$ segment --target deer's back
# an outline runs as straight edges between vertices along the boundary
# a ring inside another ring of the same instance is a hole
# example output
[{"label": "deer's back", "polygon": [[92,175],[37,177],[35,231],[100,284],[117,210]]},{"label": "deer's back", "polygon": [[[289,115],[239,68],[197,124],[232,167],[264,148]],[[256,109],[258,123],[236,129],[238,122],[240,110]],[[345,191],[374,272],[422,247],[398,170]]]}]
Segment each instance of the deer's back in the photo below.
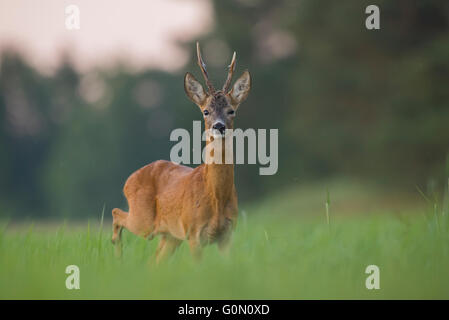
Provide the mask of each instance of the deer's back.
[{"label": "deer's back", "polygon": [[189,174],[193,169],[189,167],[178,165],[169,161],[163,160],[158,160],[147,165],[134,172],[127,180],[124,187],[124,193],[128,200],[129,200],[143,193],[151,193],[155,195],[162,193],[178,182],[183,177]]}]

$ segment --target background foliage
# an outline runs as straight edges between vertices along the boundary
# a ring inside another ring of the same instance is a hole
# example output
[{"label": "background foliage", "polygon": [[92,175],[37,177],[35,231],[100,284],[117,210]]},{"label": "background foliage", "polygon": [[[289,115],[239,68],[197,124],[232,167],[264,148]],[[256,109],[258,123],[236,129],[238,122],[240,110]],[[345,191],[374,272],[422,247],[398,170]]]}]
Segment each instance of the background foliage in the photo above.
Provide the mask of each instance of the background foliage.
[{"label": "background foliage", "polygon": [[[338,176],[355,177],[398,188],[405,188],[434,179],[440,183],[449,173],[448,147],[449,137],[449,3],[444,1],[376,1],[381,9],[381,30],[367,31],[365,25],[367,1],[338,2],[309,0],[296,1],[242,0],[238,1],[215,1],[215,29],[201,41],[212,78],[217,85],[224,81],[226,66],[233,50],[237,51],[237,74],[248,68],[253,76],[253,88],[248,99],[239,110],[235,126],[243,128],[279,128],[279,172],[273,176],[259,176],[256,165],[243,165],[236,168],[237,189],[242,202],[259,199],[268,192],[285,190],[301,182]],[[121,190],[128,175],[141,166],[158,159],[168,159],[171,146],[169,135],[172,129],[182,127],[191,130],[193,120],[201,119],[200,111],[184,96],[183,75],[188,70],[201,77],[194,60],[194,42],[182,44],[193,54],[189,65],[179,72],[172,74],[149,70],[135,74],[120,65],[107,70],[95,70],[81,75],[71,66],[70,55],[54,75],[44,75],[31,68],[15,51],[2,52],[0,66],[0,215],[15,217],[78,217],[97,216],[102,210],[125,205]]]}]

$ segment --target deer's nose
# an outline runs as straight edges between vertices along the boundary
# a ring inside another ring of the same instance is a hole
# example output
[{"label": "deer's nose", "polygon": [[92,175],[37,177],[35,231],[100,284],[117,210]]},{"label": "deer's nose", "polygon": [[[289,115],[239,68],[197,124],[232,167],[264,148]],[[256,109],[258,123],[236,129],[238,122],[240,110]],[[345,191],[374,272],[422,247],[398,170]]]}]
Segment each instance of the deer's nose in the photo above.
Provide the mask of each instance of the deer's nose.
[{"label": "deer's nose", "polygon": [[215,129],[219,131],[220,131],[221,134],[224,134],[225,130],[226,129],[224,124],[220,122],[218,122],[213,125],[213,129]]}]

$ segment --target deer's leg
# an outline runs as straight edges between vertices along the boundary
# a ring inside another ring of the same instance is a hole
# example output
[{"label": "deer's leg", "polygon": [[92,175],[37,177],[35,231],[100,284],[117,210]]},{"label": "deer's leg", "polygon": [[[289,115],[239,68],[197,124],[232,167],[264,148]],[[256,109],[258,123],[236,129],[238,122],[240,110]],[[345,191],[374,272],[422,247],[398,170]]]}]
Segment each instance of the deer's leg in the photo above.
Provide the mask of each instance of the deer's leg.
[{"label": "deer's leg", "polygon": [[156,263],[158,264],[165,259],[171,255],[181,243],[182,241],[167,235],[163,235],[161,239],[158,246],[156,253]]},{"label": "deer's leg", "polygon": [[142,190],[135,196],[132,199],[128,198],[129,208],[129,216],[126,225],[126,229],[138,236],[151,239],[155,231],[155,220],[156,216],[155,211],[155,204],[154,195],[146,190]]},{"label": "deer's leg", "polygon": [[191,253],[195,261],[200,261],[202,257],[202,246],[199,240],[195,238],[190,238],[189,241],[189,245]]},{"label": "deer's leg", "polygon": [[116,256],[120,257],[122,253],[122,244],[121,239],[122,231],[123,227],[126,227],[126,220],[128,216],[128,213],[123,211],[123,210],[116,208],[112,210],[113,222],[112,226],[113,228],[112,242],[115,246],[115,250]]},{"label": "deer's leg", "polygon": [[158,256],[161,250],[165,245],[166,241],[166,237],[167,236],[163,235],[160,240],[158,246],[156,250],[156,256]]},{"label": "deer's leg", "polygon": [[217,244],[218,248],[219,248],[220,252],[226,256],[230,255],[229,254],[230,249],[231,245],[231,232],[230,232],[228,233],[227,233],[220,238]]},{"label": "deer's leg", "polygon": [[229,254],[231,243],[233,228],[234,223],[232,219],[226,217],[225,222],[225,228],[223,232],[218,239],[217,243],[218,249],[219,247],[220,252],[227,256]]}]

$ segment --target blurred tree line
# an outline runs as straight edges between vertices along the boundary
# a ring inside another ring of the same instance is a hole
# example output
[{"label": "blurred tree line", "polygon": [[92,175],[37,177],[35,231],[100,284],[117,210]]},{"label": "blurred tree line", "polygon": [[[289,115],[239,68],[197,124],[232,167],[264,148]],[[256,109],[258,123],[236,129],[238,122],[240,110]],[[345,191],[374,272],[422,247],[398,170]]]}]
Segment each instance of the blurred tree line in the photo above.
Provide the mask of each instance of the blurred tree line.
[{"label": "blurred tree line", "polygon": [[[278,191],[307,180],[345,175],[398,185],[420,183],[431,177],[442,177],[448,173],[449,129],[449,1],[377,1],[381,14],[381,30],[365,29],[367,1],[297,1],[236,0],[232,1],[215,1],[215,26],[212,32],[200,40],[211,77],[217,86],[222,86],[232,51],[237,50],[236,79],[246,67],[251,71],[254,85],[248,99],[237,112],[236,128],[279,128],[279,172],[273,176],[258,176],[258,165],[241,165],[236,168],[236,183],[241,201],[254,200],[269,192]],[[134,74],[121,65],[108,70],[94,70],[82,75],[74,69],[69,59],[51,76],[40,74],[13,51],[2,52],[0,67],[0,215],[16,217],[75,217],[98,216],[104,206],[107,216],[113,207],[126,205],[121,189],[129,174],[151,161],[169,158],[170,149],[175,143],[168,140],[172,129],[182,127],[192,131],[192,120],[201,120],[201,112],[184,96],[183,75],[188,70],[203,79],[195,62],[194,41],[182,44],[192,55],[189,65],[173,75],[152,70]]]}]

